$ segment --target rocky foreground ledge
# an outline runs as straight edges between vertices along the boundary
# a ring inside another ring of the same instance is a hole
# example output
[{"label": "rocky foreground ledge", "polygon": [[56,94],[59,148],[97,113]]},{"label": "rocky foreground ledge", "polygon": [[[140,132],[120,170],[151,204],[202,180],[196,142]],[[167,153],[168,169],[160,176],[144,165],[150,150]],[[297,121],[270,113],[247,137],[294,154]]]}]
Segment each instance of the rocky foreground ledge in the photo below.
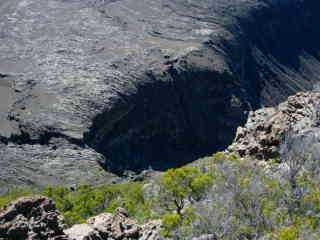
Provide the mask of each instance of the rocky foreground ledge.
[{"label": "rocky foreground ledge", "polygon": [[129,219],[124,209],[119,208],[114,215],[107,213],[103,213],[95,217],[89,219],[87,223],[76,225],[68,229],[63,224],[63,218],[56,209],[53,202],[49,199],[44,197],[39,196],[37,197],[21,198],[11,204],[0,212],[0,240],[105,240],[123,240],[127,239],[138,240],[156,240],[161,239],[160,234],[161,222],[157,221],[152,221],[141,226],[136,221]]}]

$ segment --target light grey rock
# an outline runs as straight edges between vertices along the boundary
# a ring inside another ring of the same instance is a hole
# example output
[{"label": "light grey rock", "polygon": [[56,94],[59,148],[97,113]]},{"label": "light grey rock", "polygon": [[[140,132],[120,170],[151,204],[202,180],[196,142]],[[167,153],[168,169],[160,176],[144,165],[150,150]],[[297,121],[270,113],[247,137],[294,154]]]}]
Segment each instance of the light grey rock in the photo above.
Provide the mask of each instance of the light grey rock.
[{"label": "light grey rock", "polygon": [[62,186],[66,183],[70,186],[74,186],[80,184],[86,184],[94,182],[96,184],[104,184],[110,182],[114,178],[113,175],[103,170],[97,163],[97,161],[103,161],[103,156],[90,149],[86,149],[66,142],[61,146],[56,143],[51,145],[29,144],[16,145],[11,143],[7,145],[0,145],[0,194],[7,192],[11,188],[20,188],[33,186],[40,187],[45,187],[49,184]]},{"label": "light grey rock", "polygon": [[199,237],[192,238],[192,240],[217,240],[218,238],[213,234],[209,234],[207,235],[203,235]]},{"label": "light grey rock", "polygon": [[65,230],[65,232],[71,240],[103,240],[103,239],[100,235],[91,225],[87,224],[77,224],[73,226],[72,227],[72,228]]},{"label": "light grey rock", "polygon": [[258,159],[267,160],[279,157],[280,155],[280,145],[284,140],[284,138],[289,131],[293,134],[298,136],[309,135],[319,136],[320,130],[320,92],[301,92],[289,97],[288,100],[275,107],[265,108],[260,109],[254,112],[250,112],[247,124],[243,127],[239,127],[234,141],[228,149],[229,151],[237,153],[243,157],[253,157]]},{"label": "light grey rock", "polygon": [[139,239],[140,240],[159,240],[163,239],[160,233],[162,228],[162,224],[161,220],[154,220],[145,224],[141,227],[142,229],[142,233]]},{"label": "light grey rock", "polygon": [[103,213],[97,216],[88,219],[87,223],[75,225],[69,229],[65,230],[65,233],[73,240],[123,240],[127,239],[146,240],[161,240],[160,232],[162,225],[160,220],[151,221],[142,226],[138,225],[136,221],[129,219],[124,209],[118,208],[114,215],[109,213]]}]

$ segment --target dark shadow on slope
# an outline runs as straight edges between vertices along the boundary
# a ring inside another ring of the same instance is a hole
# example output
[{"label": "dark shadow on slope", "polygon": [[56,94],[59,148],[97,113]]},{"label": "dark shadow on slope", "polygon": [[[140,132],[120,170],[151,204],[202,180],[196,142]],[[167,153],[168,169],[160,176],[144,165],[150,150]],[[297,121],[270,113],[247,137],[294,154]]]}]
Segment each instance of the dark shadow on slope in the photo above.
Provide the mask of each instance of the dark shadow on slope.
[{"label": "dark shadow on slope", "polygon": [[245,69],[257,74],[255,78],[250,74],[245,76],[245,80],[251,84],[255,81],[259,84],[259,98],[263,106],[274,106],[285,100],[290,95],[294,94],[299,91],[311,90],[316,83],[319,82],[320,66],[320,29],[318,26],[320,19],[318,12],[320,8],[320,2],[316,0],[303,0],[290,4],[284,1],[281,5],[277,3],[270,6],[249,11],[245,17],[238,19],[238,24],[231,26],[229,30],[234,34],[239,36],[239,40],[246,48],[251,61]]},{"label": "dark shadow on slope", "polygon": [[254,110],[263,106],[273,106],[284,100],[290,95],[298,91],[309,90],[319,81],[320,69],[319,45],[320,39],[320,30],[317,26],[320,20],[318,12],[320,8],[320,1],[306,0],[301,3],[277,5],[252,10],[237,19],[237,24],[226,27],[234,37],[234,41],[225,40],[206,42],[209,48],[223,48],[233,75],[206,70],[187,68],[182,70],[173,66],[162,76],[158,76],[152,72],[148,73],[138,87],[137,93],[128,96],[124,94],[111,110],[106,111],[96,117],[91,129],[85,136],[85,142],[106,157],[104,168],[121,174],[125,170],[139,171],[149,168],[160,170],[179,166],[216,151],[225,149],[233,140],[237,127],[242,125],[246,120],[246,110]]},{"label": "dark shadow on slope", "polygon": [[191,71],[179,72],[171,66],[165,79],[159,79],[151,73],[147,74],[145,84],[140,85],[136,94],[125,99],[125,96],[112,111],[98,116],[95,120],[90,132],[86,135],[85,140],[89,145],[105,156],[107,160],[104,167],[109,171],[120,173],[124,170],[131,170],[137,172],[146,169],[162,170],[183,165],[205,155],[225,148],[232,142],[237,127],[245,122],[245,106],[238,87],[234,83],[233,79],[227,74],[220,74],[208,71]]}]

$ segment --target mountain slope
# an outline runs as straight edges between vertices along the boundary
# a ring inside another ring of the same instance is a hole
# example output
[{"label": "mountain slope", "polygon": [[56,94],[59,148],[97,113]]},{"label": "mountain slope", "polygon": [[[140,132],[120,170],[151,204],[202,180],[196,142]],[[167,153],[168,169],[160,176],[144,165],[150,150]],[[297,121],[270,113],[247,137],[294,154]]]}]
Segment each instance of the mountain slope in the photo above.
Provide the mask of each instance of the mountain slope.
[{"label": "mountain slope", "polygon": [[225,148],[232,141],[237,127],[245,122],[247,110],[275,105],[297,91],[312,89],[319,77],[319,46],[320,30],[317,26],[320,3],[315,0],[293,0],[289,1],[271,0],[191,0],[120,0],[116,1],[80,0],[65,1],[61,0],[17,0],[0,2],[0,88],[1,98],[0,111],[1,158],[0,183],[36,185],[52,182],[69,183],[104,181],[109,178],[108,174],[101,172],[102,177],[96,177],[100,166],[117,173],[127,169],[137,171],[150,167],[160,170],[186,163],[206,154]]}]

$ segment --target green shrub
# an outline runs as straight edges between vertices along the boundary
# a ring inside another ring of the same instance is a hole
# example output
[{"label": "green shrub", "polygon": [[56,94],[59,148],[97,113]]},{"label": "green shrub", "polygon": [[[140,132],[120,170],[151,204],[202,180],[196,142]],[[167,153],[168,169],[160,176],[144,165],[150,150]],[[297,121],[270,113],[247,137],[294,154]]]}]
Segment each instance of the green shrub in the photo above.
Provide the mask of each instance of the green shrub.
[{"label": "green shrub", "polygon": [[[103,212],[113,212],[118,206],[126,209],[130,217],[142,222],[154,218],[161,218],[163,222],[163,236],[178,239],[191,239],[195,236],[213,233],[219,236],[221,240],[240,239],[290,240],[303,239],[318,239],[320,226],[320,189],[319,179],[306,170],[301,173],[295,175],[297,198],[293,194],[293,189],[289,179],[280,172],[271,172],[278,167],[266,169],[252,160],[239,159],[237,156],[218,153],[210,157],[199,160],[191,166],[167,170],[155,181],[148,183],[150,191],[145,194],[146,189],[143,182],[139,182],[92,187],[84,185],[72,190],[64,187],[48,187],[40,193],[54,200],[58,209],[64,216],[68,225],[84,222],[90,217]],[[5,196],[0,197],[0,208],[19,197],[31,195],[34,191],[17,189],[11,191]]]},{"label": "green shrub", "polygon": [[178,229],[178,228],[181,224],[181,219],[179,215],[174,213],[170,213],[172,214],[165,214],[162,218],[162,222],[163,226],[162,235],[165,237],[171,237],[172,232]]},{"label": "green shrub", "polygon": [[276,240],[298,240],[299,235],[299,231],[298,231],[297,227],[293,226],[288,226],[290,227],[284,227],[278,230],[276,234]]},{"label": "green shrub", "polygon": [[94,216],[102,212],[114,212],[116,208],[121,207],[125,208],[130,216],[135,218],[141,222],[151,217],[151,213],[149,203],[145,201],[142,188],[144,183],[127,183],[125,184],[106,185],[95,188],[83,185],[72,191],[66,188],[58,187],[49,187],[44,190],[42,194],[54,200],[58,209],[64,216],[67,224],[70,225],[86,221],[89,217]]},{"label": "green shrub", "polygon": [[33,192],[31,189],[22,189],[16,188],[18,189],[13,189],[11,190],[6,194],[2,196],[0,196],[0,209],[1,209],[7,205],[11,202],[21,197],[30,196],[34,193]]}]

